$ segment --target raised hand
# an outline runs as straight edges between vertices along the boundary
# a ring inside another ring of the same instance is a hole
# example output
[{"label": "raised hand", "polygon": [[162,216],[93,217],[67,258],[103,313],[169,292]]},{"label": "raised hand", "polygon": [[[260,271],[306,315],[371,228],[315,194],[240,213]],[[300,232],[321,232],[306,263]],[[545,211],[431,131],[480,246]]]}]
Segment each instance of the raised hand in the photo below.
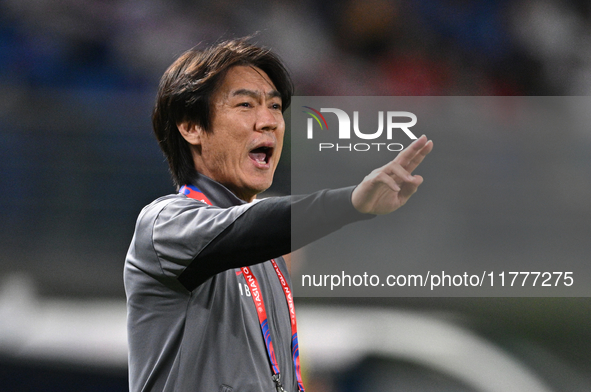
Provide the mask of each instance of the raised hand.
[{"label": "raised hand", "polygon": [[432,150],[434,143],[423,135],[398,154],[396,158],[387,164],[371,172],[353,191],[352,200],[353,205],[358,211],[377,215],[391,213],[403,205],[416,191],[419,185],[424,181],[420,175],[411,175],[414,170]]}]

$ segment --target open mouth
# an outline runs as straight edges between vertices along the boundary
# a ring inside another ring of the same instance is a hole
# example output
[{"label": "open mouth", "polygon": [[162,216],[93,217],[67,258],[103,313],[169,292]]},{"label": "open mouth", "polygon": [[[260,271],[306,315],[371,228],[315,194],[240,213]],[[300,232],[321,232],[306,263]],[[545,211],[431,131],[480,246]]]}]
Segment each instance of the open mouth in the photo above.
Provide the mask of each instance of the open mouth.
[{"label": "open mouth", "polygon": [[270,147],[263,146],[256,148],[249,152],[249,157],[256,162],[261,165],[267,165],[273,153],[273,148],[271,147]]}]

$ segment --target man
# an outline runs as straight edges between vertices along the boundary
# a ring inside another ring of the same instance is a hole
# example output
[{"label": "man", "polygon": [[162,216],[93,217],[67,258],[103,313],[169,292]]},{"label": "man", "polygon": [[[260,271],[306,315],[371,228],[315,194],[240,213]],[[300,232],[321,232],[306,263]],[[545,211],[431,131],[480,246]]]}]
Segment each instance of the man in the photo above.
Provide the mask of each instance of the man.
[{"label": "man", "polygon": [[[130,391],[195,391],[204,392],[273,391],[303,391],[299,367],[296,326],[287,267],[282,255],[352,222],[391,212],[404,204],[422,182],[422,177],[410,174],[432,148],[432,143],[423,136],[384,167],[375,170],[356,187],[318,192],[309,196],[268,198],[255,203],[256,195],[269,187],[282,150],[285,127],[283,112],[289,105],[293,89],[289,74],[275,55],[244,40],[234,40],[217,45],[202,52],[192,50],[184,54],[171,65],[162,78],[153,117],[154,132],[169,163],[173,179],[180,192],[156,200],[141,211],[126,260],[124,275],[128,306],[129,371]],[[298,244],[291,244],[291,223],[298,232]]]}]

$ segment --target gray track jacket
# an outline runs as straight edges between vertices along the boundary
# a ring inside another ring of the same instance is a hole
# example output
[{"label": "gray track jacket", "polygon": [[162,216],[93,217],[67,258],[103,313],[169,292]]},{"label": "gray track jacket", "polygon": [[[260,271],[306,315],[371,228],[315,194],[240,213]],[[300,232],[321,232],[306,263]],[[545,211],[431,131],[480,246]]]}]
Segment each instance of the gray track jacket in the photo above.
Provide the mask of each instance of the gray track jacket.
[{"label": "gray track jacket", "polygon": [[[274,258],[285,276],[289,276],[282,255],[354,221],[368,218],[352,208],[350,197],[353,188],[325,191],[302,197],[277,197],[246,204],[220,184],[199,174],[193,182],[212,202],[213,207],[180,194],[163,196],[144,208],[138,218],[133,238],[125,261],[124,276],[128,314],[129,367],[130,391],[225,392],[270,392],[275,390],[272,373],[255,307],[239,267],[250,266],[260,285],[270,326],[271,335],[284,387],[288,392],[297,392],[297,386],[291,350],[291,331],[287,303],[277,276],[269,260]],[[293,244],[291,237],[292,226],[298,233]]]}]

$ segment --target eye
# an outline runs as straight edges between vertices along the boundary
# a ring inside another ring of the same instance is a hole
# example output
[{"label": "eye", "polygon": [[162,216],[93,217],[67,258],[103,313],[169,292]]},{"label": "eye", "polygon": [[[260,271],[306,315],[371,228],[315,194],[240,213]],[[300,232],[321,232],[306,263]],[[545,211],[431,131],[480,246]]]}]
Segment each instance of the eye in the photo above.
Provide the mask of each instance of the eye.
[{"label": "eye", "polygon": [[245,108],[251,107],[251,104],[248,102],[241,102],[243,103],[239,103],[238,106],[243,107],[247,107]]},{"label": "eye", "polygon": [[280,103],[275,103],[271,105],[272,108],[276,110],[281,110],[282,106]]}]

